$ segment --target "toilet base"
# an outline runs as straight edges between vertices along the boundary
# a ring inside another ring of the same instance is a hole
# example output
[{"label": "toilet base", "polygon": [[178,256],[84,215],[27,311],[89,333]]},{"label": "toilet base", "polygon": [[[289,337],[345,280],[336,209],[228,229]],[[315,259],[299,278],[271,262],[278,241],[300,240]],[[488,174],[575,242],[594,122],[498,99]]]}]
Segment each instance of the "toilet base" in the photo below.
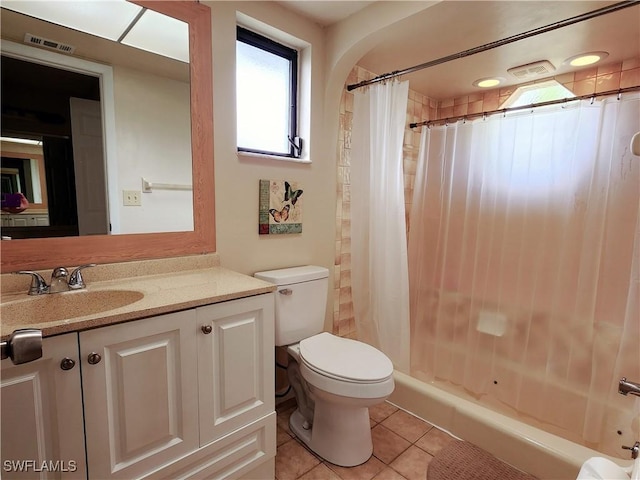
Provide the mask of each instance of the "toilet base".
[{"label": "toilet base", "polygon": [[336,465],[347,467],[353,467],[366,462],[372,456],[373,450],[368,407],[361,407],[345,406],[333,403],[329,404],[316,399],[313,425],[311,429],[305,429],[303,425],[305,420],[301,413],[296,409],[289,419],[290,428],[297,437],[310,449],[322,458]]},{"label": "toilet base", "polygon": [[289,421],[289,428],[296,436],[299,439],[312,450],[313,450],[310,445],[311,443],[311,428],[305,428],[304,425],[306,421],[298,408],[291,414]]}]

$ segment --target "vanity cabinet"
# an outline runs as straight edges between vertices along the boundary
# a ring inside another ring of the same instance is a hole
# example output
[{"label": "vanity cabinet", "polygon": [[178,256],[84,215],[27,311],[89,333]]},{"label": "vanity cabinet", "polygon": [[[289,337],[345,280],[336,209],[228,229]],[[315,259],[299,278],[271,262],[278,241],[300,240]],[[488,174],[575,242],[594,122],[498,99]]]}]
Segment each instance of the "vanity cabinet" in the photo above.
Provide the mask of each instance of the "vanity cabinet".
[{"label": "vanity cabinet", "polygon": [[35,361],[15,366],[8,359],[1,362],[1,379],[0,386],[2,477],[14,479],[32,478],[49,479],[86,479],[86,468],[83,423],[83,413],[79,361],[78,338],[76,332],[43,339],[43,357]]},{"label": "vanity cabinet", "polygon": [[0,215],[2,227],[16,227],[39,226],[49,226],[49,217],[47,213],[41,214],[3,214]]},{"label": "vanity cabinet", "polygon": [[[275,457],[274,354],[274,293],[269,293],[45,339],[44,358],[27,364],[14,366],[8,361],[2,361],[2,459],[75,460],[75,472],[55,473],[39,478],[120,478],[267,478],[266,462]],[[64,357],[71,357],[77,365],[70,370],[61,370],[60,363]]]}]

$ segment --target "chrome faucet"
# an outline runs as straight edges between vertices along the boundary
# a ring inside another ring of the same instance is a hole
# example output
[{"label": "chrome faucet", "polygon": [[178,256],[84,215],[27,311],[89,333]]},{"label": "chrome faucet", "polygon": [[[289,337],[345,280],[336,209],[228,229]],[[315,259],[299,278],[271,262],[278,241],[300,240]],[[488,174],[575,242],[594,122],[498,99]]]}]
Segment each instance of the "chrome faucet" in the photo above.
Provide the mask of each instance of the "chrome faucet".
[{"label": "chrome faucet", "polygon": [[39,273],[32,271],[19,271],[14,273],[19,274],[28,274],[32,276],[32,281],[28,293],[30,295],[38,295],[50,293],[58,293],[73,290],[87,288],[81,273],[84,268],[97,266],[94,264],[88,264],[77,267],[70,275],[66,267],[56,267],[52,272],[50,285],[48,285],[44,279]]},{"label": "chrome faucet", "polygon": [[619,381],[619,385],[618,392],[626,396],[626,395],[630,394],[640,396],[640,384],[635,382],[627,381],[626,377],[624,377]]},{"label": "chrome faucet", "polygon": [[51,276],[51,280],[49,288],[49,294],[64,292],[69,290],[68,282],[68,278],[69,272],[65,267],[56,267],[53,271]]},{"label": "chrome faucet", "polygon": [[39,273],[32,271],[18,271],[14,274],[27,274],[32,276],[32,281],[28,293],[30,295],[38,295],[45,294],[49,292],[49,286],[44,279]]},{"label": "chrome faucet", "polygon": [[82,276],[82,270],[88,267],[94,267],[97,265],[94,263],[82,265],[76,268],[70,275],[68,281],[68,288],[72,290],[83,289],[87,287]]},{"label": "chrome faucet", "polygon": [[622,446],[622,449],[631,451],[631,456],[633,460],[637,459],[640,453],[640,442],[636,441],[633,446]]}]

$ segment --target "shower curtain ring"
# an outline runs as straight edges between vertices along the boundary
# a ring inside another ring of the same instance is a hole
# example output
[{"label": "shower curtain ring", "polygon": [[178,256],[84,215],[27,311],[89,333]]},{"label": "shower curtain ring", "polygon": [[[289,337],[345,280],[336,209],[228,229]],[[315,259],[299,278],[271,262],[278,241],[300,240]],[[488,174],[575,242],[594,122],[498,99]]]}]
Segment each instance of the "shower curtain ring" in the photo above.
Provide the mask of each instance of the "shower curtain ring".
[{"label": "shower curtain ring", "polygon": [[618,101],[621,100],[621,96],[622,94],[621,90],[619,90],[617,95],[617,99]]},{"label": "shower curtain ring", "polygon": [[593,104],[595,100],[595,96],[594,94],[591,98],[590,103],[590,105],[594,105]]}]

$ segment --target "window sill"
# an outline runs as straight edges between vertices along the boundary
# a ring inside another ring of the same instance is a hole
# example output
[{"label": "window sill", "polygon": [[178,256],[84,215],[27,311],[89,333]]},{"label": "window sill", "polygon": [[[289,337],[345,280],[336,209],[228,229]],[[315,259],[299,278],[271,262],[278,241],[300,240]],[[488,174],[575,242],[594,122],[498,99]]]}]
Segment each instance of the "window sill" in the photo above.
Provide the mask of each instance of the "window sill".
[{"label": "window sill", "polygon": [[289,157],[259,153],[239,151],[238,150],[237,155],[238,159],[242,159],[253,160],[257,159],[274,160],[306,164],[311,164],[312,162],[310,159]]}]

